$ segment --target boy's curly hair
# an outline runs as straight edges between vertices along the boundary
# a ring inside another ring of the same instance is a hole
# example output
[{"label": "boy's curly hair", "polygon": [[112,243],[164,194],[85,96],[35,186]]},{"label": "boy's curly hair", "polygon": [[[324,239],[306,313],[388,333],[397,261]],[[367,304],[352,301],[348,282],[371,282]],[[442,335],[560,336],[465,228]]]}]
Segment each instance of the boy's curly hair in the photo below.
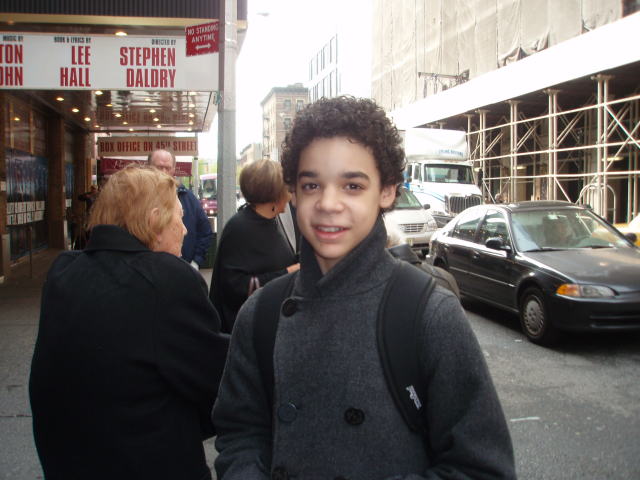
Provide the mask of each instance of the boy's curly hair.
[{"label": "boy's curly hair", "polygon": [[381,180],[381,186],[400,184],[403,180],[403,172],[405,164],[404,150],[402,146],[402,140],[397,130],[385,113],[383,109],[370,99],[342,96],[334,98],[322,98],[302,109],[297,115],[290,131],[283,142],[281,159],[285,184],[292,186],[296,184],[300,155],[302,151],[317,138],[346,137],[369,149],[373,155]]}]

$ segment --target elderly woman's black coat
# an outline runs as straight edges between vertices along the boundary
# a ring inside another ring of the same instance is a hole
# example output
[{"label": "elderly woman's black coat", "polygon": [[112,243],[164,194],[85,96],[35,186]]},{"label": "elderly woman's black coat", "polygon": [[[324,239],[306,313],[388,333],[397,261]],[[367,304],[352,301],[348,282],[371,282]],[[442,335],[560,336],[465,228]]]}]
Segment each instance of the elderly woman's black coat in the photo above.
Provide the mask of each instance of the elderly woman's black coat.
[{"label": "elderly woman's black coat", "polygon": [[88,248],[82,252],[63,252],[52,265],[43,289],[40,327],[31,369],[30,391],[35,441],[46,478],[51,479],[137,479],[210,479],[211,475],[205,461],[202,440],[213,434],[209,416],[222,372],[229,338],[219,333],[220,321],[207,296],[206,284],[200,274],[184,261],[167,253],[152,252],[126,231],[114,226],[98,226],[93,229]]},{"label": "elderly woman's black coat", "polygon": [[250,206],[246,204],[225,224],[218,248],[211,281],[210,299],[217,309],[221,318],[223,332],[231,333],[239,309],[248,297],[251,276],[257,277],[261,286],[278,277],[287,274],[287,267],[298,261],[284,233],[280,231],[276,218],[270,219],[261,216]]}]

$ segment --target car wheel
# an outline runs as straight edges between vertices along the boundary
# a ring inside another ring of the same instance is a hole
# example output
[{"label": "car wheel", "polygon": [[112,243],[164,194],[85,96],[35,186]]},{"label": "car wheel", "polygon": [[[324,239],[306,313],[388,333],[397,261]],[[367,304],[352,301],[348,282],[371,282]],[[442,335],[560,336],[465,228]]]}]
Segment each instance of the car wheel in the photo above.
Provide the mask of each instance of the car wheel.
[{"label": "car wheel", "polygon": [[553,344],[558,340],[559,334],[558,330],[552,325],[548,315],[542,292],[536,287],[527,288],[521,298],[520,307],[520,320],[522,329],[530,341],[540,345],[549,346]]}]

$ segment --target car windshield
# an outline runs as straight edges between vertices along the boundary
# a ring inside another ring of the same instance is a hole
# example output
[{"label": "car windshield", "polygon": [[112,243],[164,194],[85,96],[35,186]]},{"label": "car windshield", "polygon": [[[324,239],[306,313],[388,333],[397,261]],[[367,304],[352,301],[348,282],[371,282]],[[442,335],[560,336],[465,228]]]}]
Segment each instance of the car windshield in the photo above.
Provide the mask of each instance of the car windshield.
[{"label": "car windshield", "polygon": [[202,185],[201,198],[205,200],[212,200],[216,199],[217,191],[217,179],[202,179]]},{"label": "car windshield", "polygon": [[566,208],[568,209],[532,210],[511,213],[511,217],[514,239],[519,250],[526,251],[561,250],[573,248],[592,248],[629,247],[629,242],[614,229],[588,210]]},{"label": "car windshield", "polygon": [[426,182],[445,183],[452,183],[473,184],[473,177],[471,167],[467,165],[435,164],[428,164],[424,166],[424,178]]},{"label": "car windshield", "polygon": [[400,196],[397,198],[395,208],[398,209],[419,209],[423,207],[420,202],[415,195],[406,189],[401,187],[400,192]]}]

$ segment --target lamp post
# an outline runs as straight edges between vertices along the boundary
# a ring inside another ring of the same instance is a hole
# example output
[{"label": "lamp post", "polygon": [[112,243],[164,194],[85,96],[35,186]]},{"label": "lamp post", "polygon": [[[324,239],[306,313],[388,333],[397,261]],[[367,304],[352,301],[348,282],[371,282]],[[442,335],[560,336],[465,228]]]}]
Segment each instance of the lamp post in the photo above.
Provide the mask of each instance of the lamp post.
[{"label": "lamp post", "polygon": [[[236,212],[236,100],[235,88],[236,78],[235,74],[237,51],[237,0],[224,0],[221,4],[221,50],[219,58],[219,80],[221,95],[221,100],[218,106],[218,189],[217,197],[218,205],[217,230],[221,232],[226,223]],[[218,243],[222,236],[218,235],[217,239]]]}]

